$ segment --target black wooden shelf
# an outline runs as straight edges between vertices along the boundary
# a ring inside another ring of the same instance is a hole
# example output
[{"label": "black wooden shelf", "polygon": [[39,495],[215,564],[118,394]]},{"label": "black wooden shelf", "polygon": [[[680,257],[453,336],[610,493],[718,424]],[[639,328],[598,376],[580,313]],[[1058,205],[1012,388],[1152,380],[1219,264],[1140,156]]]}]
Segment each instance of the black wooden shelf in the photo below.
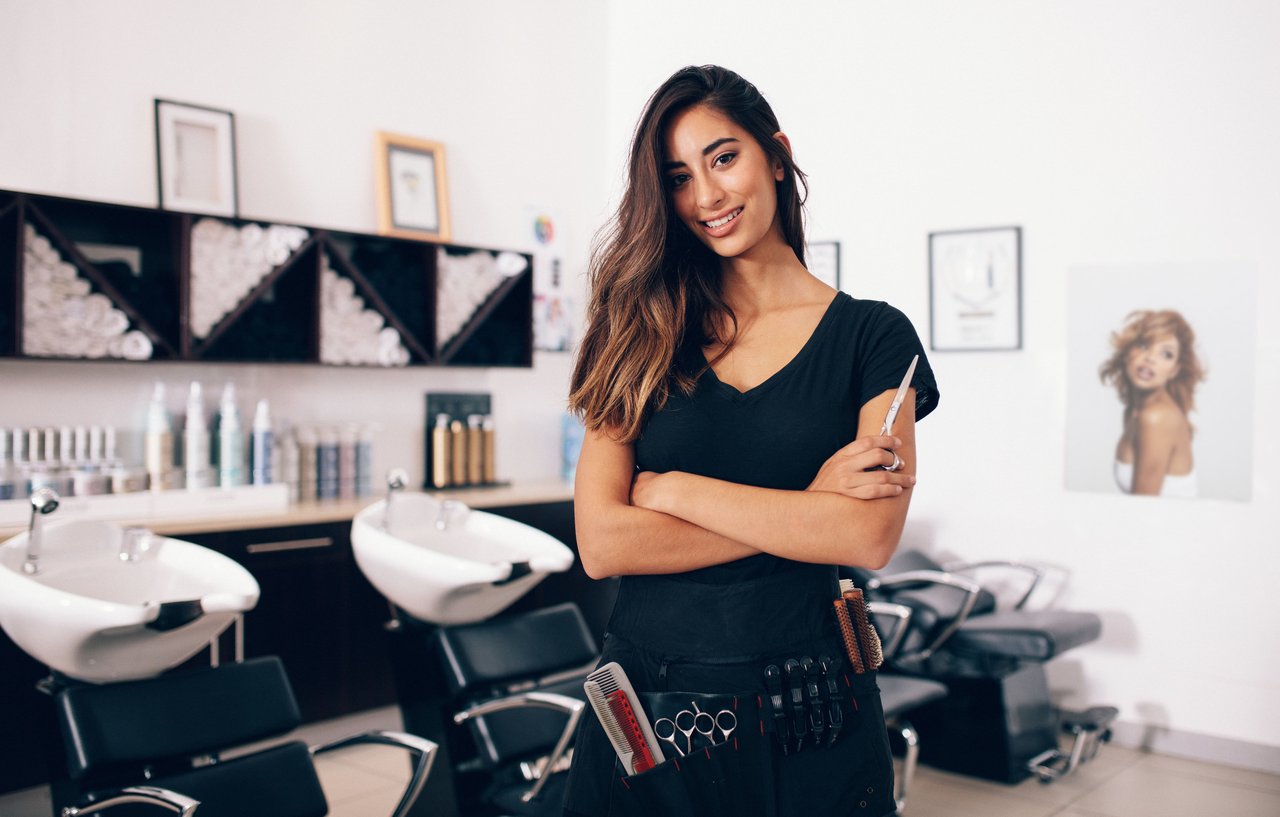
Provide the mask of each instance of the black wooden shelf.
[{"label": "black wooden shelf", "polygon": [[23,333],[24,256],[27,224],[51,243],[63,260],[128,318],[130,329],[142,332],[152,341],[152,360],[321,363],[322,318],[321,275],[325,266],[353,283],[355,294],[394,331],[409,354],[409,365],[530,367],[533,361],[532,258],[524,253],[525,270],[502,283],[442,349],[435,339],[439,296],[436,255],[443,250],[451,254],[474,252],[497,254],[499,250],[432,243],[298,225],[308,235],[288,257],[273,268],[200,338],[192,331],[192,263],[194,230],[207,218],[238,229],[254,224],[267,231],[274,225],[260,220],[224,218],[19,192],[0,190],[0,357],[50,359],[24,352]]}]

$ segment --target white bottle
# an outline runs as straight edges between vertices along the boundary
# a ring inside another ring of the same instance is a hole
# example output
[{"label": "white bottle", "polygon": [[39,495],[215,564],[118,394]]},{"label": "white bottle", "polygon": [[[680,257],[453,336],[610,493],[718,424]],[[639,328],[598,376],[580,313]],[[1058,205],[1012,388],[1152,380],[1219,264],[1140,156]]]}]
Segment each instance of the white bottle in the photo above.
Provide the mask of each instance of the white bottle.
[{"label": "white bottle", "polygon": [[252,431],[251,470],[252,484],[257,485],[271,484],[276,481],[274,471],[274,440],[268,400],[264,398],[258,401],[255,412]]},{"label": "white bottle", "polygon": [[232,487],[245,484],[245,441],[236,399],[234,383],[226,382],[221,399],[217,437],[218,445],[219,483],[221,487]]},{"label": "white bottle", "polygon": [[208,428],[204,414],[202,387],[198,381],[192,381],[188,398],[183,440],[183,455],[187,489],[209,487],[210,451]]},{"label": "white bottle", "polygon": [[165,403],[165,385],[158,380],[154,385],[153,395],[148,410],[145,440],[145,466],[152,490],[163,490],[167,485],[168,475],[173,465],[173,436],[170,419]]}]

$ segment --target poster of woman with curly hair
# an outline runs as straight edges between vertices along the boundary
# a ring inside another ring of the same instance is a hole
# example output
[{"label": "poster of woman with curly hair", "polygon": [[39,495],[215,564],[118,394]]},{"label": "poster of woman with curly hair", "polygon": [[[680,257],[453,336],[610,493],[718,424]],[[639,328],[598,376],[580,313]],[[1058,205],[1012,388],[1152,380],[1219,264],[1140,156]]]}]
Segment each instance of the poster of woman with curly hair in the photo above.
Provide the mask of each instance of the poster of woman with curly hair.
[{"label": "poster of woman with curly hair", "polygon": [[1069,379],[1066,481],[1068,489],[1185,499],[1202,498],[1249,500],[1251,492],[1253,400],[1256,280],[1241,271],[1224,267],[1176,267],[1073,270],[1069,282]]}]

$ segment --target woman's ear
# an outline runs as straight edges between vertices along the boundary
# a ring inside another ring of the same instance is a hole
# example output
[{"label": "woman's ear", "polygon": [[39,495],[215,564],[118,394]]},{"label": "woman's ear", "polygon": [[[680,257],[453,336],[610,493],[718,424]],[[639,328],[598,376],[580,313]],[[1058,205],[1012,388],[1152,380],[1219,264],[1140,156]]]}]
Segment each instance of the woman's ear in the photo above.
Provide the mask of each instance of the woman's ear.
[{"label": "woman's ear", "polygon": [[[781,160],[775,159],[773,162],[773,169],[775,180],[780,182],[784,180],[786,175],[786,170]],[[790,140],[785,133],[779,131],[773,135],[773,138],[783,146],[789,157],[792,153]]]}]

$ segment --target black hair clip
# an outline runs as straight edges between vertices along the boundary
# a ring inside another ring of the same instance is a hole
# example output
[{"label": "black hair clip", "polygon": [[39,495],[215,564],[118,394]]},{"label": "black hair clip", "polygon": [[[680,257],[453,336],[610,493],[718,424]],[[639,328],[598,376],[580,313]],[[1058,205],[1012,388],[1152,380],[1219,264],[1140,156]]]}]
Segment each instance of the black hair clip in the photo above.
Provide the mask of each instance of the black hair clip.
[{"label": "black hair clip", "polygon": [[765,683],[769,698],[775,726],[776,736],[782,751],[784,755],[788,754],[788,724],[783,697],[783,684],[781,671],[777,665],[771,664],[765,668]]},{"label": "black hair clip", "polygon": [[806,695],[808,704],[809,726],[816,746],[821,747],[824,742],[825,723],[826,715],[819,683],[820,679],[818,665],[812,658],[806,655],[800,658],[800,666],[804,674]]},{"label": "black hair clip", "polygon": [[843,726],[843,712],[840,702],[839,688],[835,679],[841,661],[838,656],[834,659],[826,655],[820,655],[818,662],[825,688],[828,716],[828,745],[833,745]]},{"label": "black hair clip", "polygon": [[783,670],[786,676],[787,687],[789,694],[792,713],[792,729],[796,742],[796,751],[803,749],[807,726],[803,686],[804,681],[799,662],[793,658],[789,658],[784,663]]}]

